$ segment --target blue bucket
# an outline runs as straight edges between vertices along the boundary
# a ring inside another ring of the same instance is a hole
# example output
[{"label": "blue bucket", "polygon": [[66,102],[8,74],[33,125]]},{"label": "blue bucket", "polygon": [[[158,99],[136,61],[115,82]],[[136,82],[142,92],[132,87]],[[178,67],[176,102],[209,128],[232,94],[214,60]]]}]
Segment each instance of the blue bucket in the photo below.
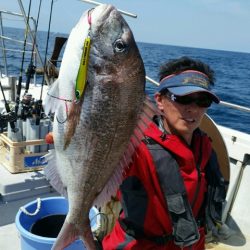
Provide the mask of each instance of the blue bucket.
[{"label": "blue bucket", "polygon": [[[34,211],[40,211],[31,216],[27,214],[20,210],[18,211],[15,219],[15,223],[18,230],[20,234],[21,246],[21,250],[51,250],[52,246],[56,240],[56,238],[45,237],[37,235],[32,233],[31,230],[34,224],[41,219],[51,215],[66,215],[68,211],[68,202],[65,198],[61,197],[50,197],[41,199],[41,203],[39,205],[37,201],[33,201],[25,205],[23,208],[30,213],[34,213]],[[89,217],[91,222],[91,227],[94,231],[98,225],[98,211],[94,206],[90,211]],[[81,250],[86,249],[84,245],[81,240],[77,240],[67,247],[66,250]]]}]

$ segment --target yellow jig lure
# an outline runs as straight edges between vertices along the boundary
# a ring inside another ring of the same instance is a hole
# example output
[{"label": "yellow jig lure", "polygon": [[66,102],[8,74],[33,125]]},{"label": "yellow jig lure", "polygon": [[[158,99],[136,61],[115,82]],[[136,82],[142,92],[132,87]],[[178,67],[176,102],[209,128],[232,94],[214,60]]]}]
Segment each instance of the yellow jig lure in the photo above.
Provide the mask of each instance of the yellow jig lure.
[{"label": "yellow jig lure", "polygon": [[91,40],[89,36],[84,41],[83,51],[79,68],[76,80],[75,93],[76,99],[79,100],[83,93],[85,89],[87,81],[87,76],[88,64],[90,48]]}]

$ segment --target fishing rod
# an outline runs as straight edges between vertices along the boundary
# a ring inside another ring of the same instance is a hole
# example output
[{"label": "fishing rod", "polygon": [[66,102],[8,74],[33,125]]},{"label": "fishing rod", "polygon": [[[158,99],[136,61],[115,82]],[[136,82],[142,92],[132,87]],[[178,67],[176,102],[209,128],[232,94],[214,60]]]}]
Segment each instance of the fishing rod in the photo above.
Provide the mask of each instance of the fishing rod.
[{"label": "fishing rod", "polygon": [[25,93],[23,94],[27,94],[29,88],[31,77],[33,77],[36,68],[33,63],[33,54],[35,49],[36,43],[37,29],[39,21],[41,6],[41,4],[42,0],[40,0],[39,5],[37,17],[35,28],[34,35],[34,40],[32,44],[31,56],[30,61],[26,74],[27,77],[26,78]]},{"label": "fishing rod", "polygon": [[[45,74],[44,72],[41,85],[41,92],[39,101],[36,104],[36,125],[39,125],[40,123],[42,107],[42,97],[44,82],[45,78]],[[52,15],[54,0],[51,0],[50,12],[49,23],[47,35],[46,47],[45,52],[44,65],[44,69],[47,69],[46,68],[47,59],[48,47],[49,39],[50,35],[50,31]],[[46,70],[43,71],[45,72]]]},{"label": "fishing rod", "polygon": [[[220,101],[219,103],[220,105],[229,107],[235,109],[247,112],[250,112],[250,108],[249,107],[245,107],[240,105],[235,104],[223,101]],[[147,80],[157,86],[161,85],[160,84],[160,83],[147,76],[145,77],[146,79]]]},{"label": "fishing rod", "polygon": [[22,79],[24,63],[25,52],[26,48],[27,36],[28,30],[27,28],[30,16],[31,4],[31,0],[30,0],[29,4],[27,20],[26,19],[25,35],[23,47],[22,57],[20,70],[18,83],[17,87],[16,100],[15,110],[16,116],[18,113],[19,105],[20,101],[20,97],[22,85]]},{"label": "fishing rod", "polygon": [[29,95],[28,92],[31,79],[34,76],[36,67],[33,63],[33,59],[34,55],[33,54],[35,49],[36,43],[37,32],[39,20],[40,15],[41,5],[42,0],[40,0],[39,5],[37,17],[35,25],[34,38],[32,45],[31,55],[30,60],[26,73],[26,80],[25,91],[21,102],[22,106],[20,117],[21,119],[25,120],[29,117],[32,117],[32,115],[35,111],[36,114],[38,112],[36,110],[38,106],[37,103],[41,101],[35,101],[32,97],[32,95]]},{"label": "fishing rod", "polygon": [[[33,33],[31,29],[25,12],[24,7],[22,3],[22,0],[18,0],[19,6],[22,13],[22,15],[26,24],[27,24],[28,33],[32,42],[34,42],[35,39]],[[39,62],[42,66],[43,73],[44,71],[45,73],[45,79],[48,85],[50,84],[50,82],[47,74],[44,68],[43,67],[43,61],[41,57],[40,53],[37,47],[38,46],[35,46],[35,50],[37,57],[37,58]],[[31,17],[29,18],[33,20],[33,18]]]},{"label": "fishing rod", "polygon": [[16,132],[19,130],[16,128],[15,129],[16,113],[11,111],[8,103],[6,99],[3,87],[1,81],[0,82],[0,86],[3,97],[4,102],[6,111],[7,113],[5,117],[3,116],[0,117],[5,119],[2,120],[5,120],[10,123],[11,131],[15,133]]}]

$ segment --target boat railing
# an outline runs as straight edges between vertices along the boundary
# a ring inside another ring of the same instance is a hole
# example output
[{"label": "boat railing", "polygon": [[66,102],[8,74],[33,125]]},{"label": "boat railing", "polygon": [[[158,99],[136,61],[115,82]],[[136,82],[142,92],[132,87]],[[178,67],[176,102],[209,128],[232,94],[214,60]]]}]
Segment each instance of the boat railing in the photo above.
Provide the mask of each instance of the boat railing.
[{"label": "boat railing", "polygon": [[[4,72],[2,72],[2,65],[0,69],[1,76],[6,75],[4,76],[9,76],[8,67],[7,57],[7,53],[5,52],[9,51],[13,52],[22,53],[24,52],[23,49],[15,49],[9,48],[7,47],[5,42],[8,41],[12,43],[15,43],[24,44],[24,40],[15,39],[15,38],[9,36],[5,36],[4,23],[3,25],[4,16],[13,16],[18,18],[15,20],[23,21],[23,14],[18,13],[4,10],[0,10],[0,29],[1,49],[3,57],[3,64]],[[29,17],[33,24],[33,30],[35,30],[36,26],[36,21],[33,17]],[[34,60],[37,61],[36,57],[36,53],[34,50]],[[26,42],[27,45],[31,46],[33,44],[30,42]],[[26,50],[25,53],[32,53],[32,51],[30,50]],[[29,32],[27,30],[26,28],[26,32]]]},{"label": "boat railing", "polygon": [[232,108],[238,110],[246,112],[250,112],[250,108],[248,107],[243,106],[227,102],[223,101],[219,101],[221,102],[219,104],[224,106]]},{"label": "boat railing", "polygon": [[[250,112],[250,107],[247,107],[231,103],[223,101],[220,101],[219,105],[220,103],[220,105],[228,107],[234,109],[246,112]],[[146,76],[146,80],[150,82],[151,83],[152,83],[157,86],[159,86],[159,83],[153,79],[148,76]]]},{"label": "boat railing", "polygon": [[[24,41],[5,36],[4,34],[3,15],[8,15],[15,16],[19,18],[18,20],[22,21],[24,23],[25,37],[28,38],[29,36],[29,43],[26,39],[26,43],[27,45],[31,45],[33,46],[32,50],[28,51],[29,50],[25,50],[25,53],[33,53],[34,55],[34,62],[40,64],[43,72],[44,72],[44,79],[47,84],[50,84],[46,71],[44,71],[44,63],[37,47],[36,38],[36,33],[35,35],[37,29],[36,24],[37,26],[36,20],[31,16],[28,18],[26,14],[21,0],[18,1],[21,12],[21,13],[12,12],[10,11],[0,10],[0,39],[1,43],[0,48],[2,48],[4,73],[3,74],[1,64],[0,62],[0,77],[4,74],[7,76],[9,75],[8,68],[6,52],[9,51],[23,53],[23,50],[18,50],[10,48],[6,48],[5,41],[7,40],[13,42],[20,43],[24,43]],[[32,27],[31,29],[30,23],[30,19],[33,22]],[[34,82],[35,80],[37,78],[34,78]]]}]

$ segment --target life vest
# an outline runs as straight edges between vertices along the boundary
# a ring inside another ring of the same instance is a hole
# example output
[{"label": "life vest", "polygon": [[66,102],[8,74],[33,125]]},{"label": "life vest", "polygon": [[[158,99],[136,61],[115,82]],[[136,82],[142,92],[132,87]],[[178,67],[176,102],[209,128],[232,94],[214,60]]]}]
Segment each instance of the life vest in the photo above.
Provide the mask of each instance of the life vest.
[{"label": "life vest", "polygon": [[[212,152],[211,144],[208,137],[199,131],[195,133],[193,144],[194,146],[193,151],[182,141],[177,137],[173,135],[163,135],[161,131],[154,125],[146,133],[146,139],[141,145],[134,157],[133,164],[127,174],[120,188],[120,195],[123,211],[111,234],[106,237],[103,241],[103,249],[110,249],[176,249],[194,244],[194,249],[204,249],[204,243],[205,233],[198,219],[207,189],[207,183],[205,177],[205,170]],[[144,143],[149,140],[154,143]],[[168,166],[172,164],[172,168]]]},{"label": "life vest", "polygon": [[[188,200],[186,191],[183,180],[180,174],[179,170],[179,166],[173,155],[167,150],[150,138],[146,138],[144,141],[146,144],[153,158],[161,187],[167,204],[168,210],[173,228],[172,238],[177,246],[183,247],[192,245],[199,240],[200,237],[197,224],[192,212],[192,208]],[[200,181],[201,175],[200,166],[200,162],[196,163],[198,175],[198,181],[196,190],[194,198],[191,204],[195,204],[200,187]]]}]

